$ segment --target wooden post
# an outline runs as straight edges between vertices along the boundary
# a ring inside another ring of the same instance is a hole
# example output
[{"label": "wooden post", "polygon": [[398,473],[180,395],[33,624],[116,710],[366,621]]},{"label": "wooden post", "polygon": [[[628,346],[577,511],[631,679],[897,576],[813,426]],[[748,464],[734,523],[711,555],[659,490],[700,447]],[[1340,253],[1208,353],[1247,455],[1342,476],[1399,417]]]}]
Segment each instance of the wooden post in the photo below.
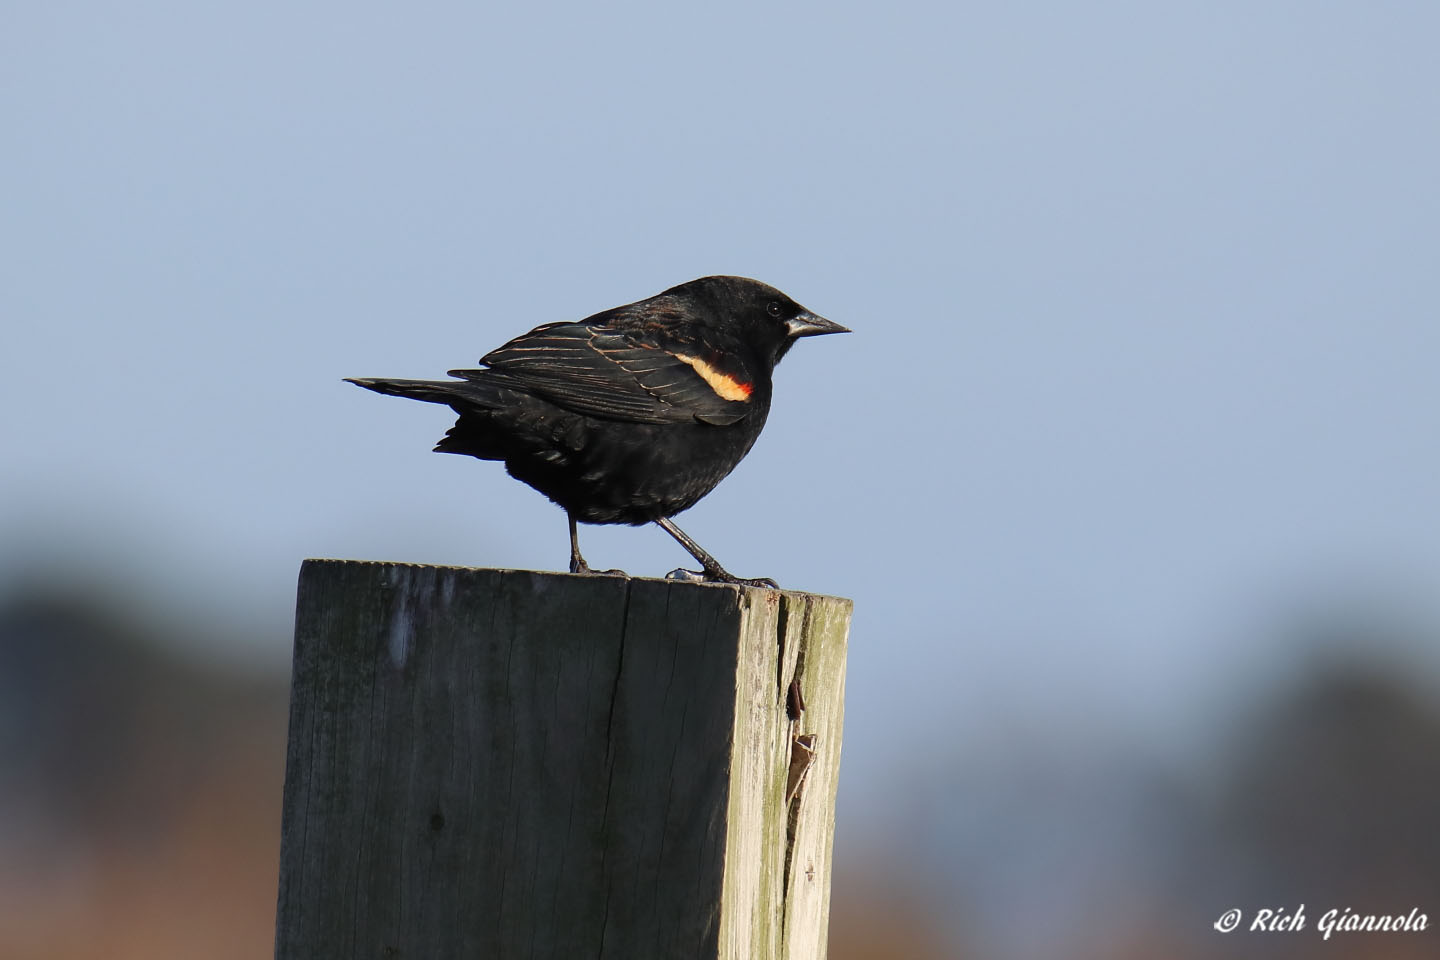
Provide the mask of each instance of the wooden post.
[{"label": "wooden post", "polygon": [[299,586],[276,940],[276,960],[522,958],[821,960],[826,951],[830,870],[850,601],[791,592],[643,579],[309,559],[302,566]]}]

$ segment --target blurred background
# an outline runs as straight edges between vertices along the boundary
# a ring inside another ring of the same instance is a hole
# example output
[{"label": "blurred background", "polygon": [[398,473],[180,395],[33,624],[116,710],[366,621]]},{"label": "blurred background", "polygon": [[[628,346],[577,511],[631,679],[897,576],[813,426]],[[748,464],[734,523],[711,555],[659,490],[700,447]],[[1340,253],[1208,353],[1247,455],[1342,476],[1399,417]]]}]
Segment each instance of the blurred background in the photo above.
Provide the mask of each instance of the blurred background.
[{"label": "blurred background", "polygon": [[[563,570],[568,556],[563,513],[492,464],[426,452],[452,421],[447,410],[362,393],[342,376],[434,377],[545,321],[576,319],[707,273],[764,279],[856,333],[802,344],[780,366],[771,424],[752,455],[681,523],[734,572],[854,599],[831,942],[832,958],[1436,957],[1440,933],[1338,935],[1324,943],[1312,926],[1325,909],[1440,916],[1440,376],[1440,9],[1431,3],[749,4],[719,6],[90,2],[15,5],[0,30],[0,116],[4,131],[0,274],[0,957],[242,958],[271,952],[294,579],[305,556]],[[657,576],[688,559],[656,528],[583,530],[590,562]],[[1306,905],[1307,934],[1215,933],[1220,913]]]}]

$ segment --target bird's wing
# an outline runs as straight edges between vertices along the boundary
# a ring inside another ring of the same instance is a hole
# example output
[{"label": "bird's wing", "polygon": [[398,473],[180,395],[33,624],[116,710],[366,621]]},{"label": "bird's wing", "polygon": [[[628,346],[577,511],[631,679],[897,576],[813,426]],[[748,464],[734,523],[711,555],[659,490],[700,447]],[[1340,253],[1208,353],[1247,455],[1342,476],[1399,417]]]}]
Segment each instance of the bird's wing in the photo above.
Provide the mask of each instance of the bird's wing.
[{"label": "bird's wing", "polygon": [[505,344],[480,360],[488,370],[452,370],[449,375],[476,380],[487,380],[535,395],[555,404],[580,413],[615,420],[645,423],[667,423],[697,420],[722,426],[737,422],[752,411],[753,379],[734,362],[699,348],[648,343],[634,332],[605,322],[606,314],[582,322],[546,324]]}]

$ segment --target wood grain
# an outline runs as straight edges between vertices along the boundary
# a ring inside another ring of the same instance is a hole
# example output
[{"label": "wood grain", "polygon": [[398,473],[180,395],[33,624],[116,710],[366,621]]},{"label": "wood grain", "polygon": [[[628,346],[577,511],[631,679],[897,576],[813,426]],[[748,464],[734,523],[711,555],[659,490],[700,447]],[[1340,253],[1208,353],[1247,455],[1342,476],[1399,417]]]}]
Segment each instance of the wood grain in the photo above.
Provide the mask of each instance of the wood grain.
[{"label": "wood grain", "polygon": [[[850,601],[734,586],[532,572],[312,560],[302,566],[298,602],[276,945],[276,958],[753,958],[820,959],[825,946]],[[797,678],[806,708],[793,721],[786,711]]]}]

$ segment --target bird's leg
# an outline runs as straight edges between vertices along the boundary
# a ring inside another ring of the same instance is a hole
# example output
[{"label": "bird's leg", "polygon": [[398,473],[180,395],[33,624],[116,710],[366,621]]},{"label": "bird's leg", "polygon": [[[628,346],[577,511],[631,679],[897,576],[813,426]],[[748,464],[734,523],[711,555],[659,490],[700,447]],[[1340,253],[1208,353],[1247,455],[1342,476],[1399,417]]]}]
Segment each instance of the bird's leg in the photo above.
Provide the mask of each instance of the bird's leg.
[{"label": "bird's leg", "polygon": [[736,577],[729,573],[706,551],[695,541],[682,531],[668,518],[662,517],[654,521],[679,542],[702,566],[702,572],[679,569],[667,574],[667,579],[683,580],[695,582],[717,582],[778,589],[778,584],[770,578],[744,579]]},{"label": "bird's leg", "polygon": [[590,570],[579,549],[577,523],[573,515],[567,512],[570,540],[570,573],[588,573]]},{"label": "bird's leg", "polygon": [[569,528],[571,549],[570,564],[570,573],[592,575],[626,576],[624,571],[616,569],[597,571],[591,569],[579,551],[578,540],[577,522],[573,514],[567,513]]}]

